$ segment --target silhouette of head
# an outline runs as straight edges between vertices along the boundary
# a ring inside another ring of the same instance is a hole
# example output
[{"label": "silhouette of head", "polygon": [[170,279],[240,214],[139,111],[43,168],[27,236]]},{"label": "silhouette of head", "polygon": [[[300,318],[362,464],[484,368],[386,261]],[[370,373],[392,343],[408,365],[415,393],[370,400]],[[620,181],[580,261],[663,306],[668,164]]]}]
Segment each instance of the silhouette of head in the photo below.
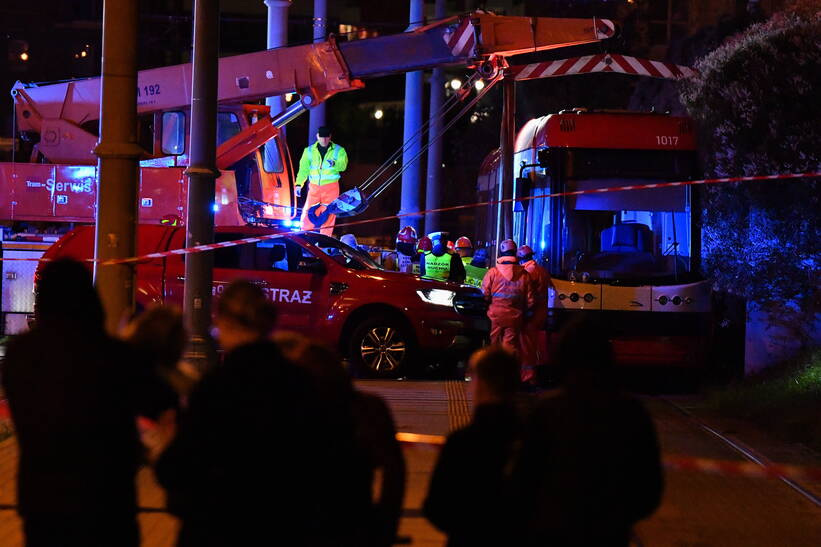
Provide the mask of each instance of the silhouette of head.
[{"label": "silhouette of head", "polygon": [[498,401],[508,401],[515,395],[520,383],[519,363],[512,353],[500,346],[490,346],[479,350],[472,355],[469,362],[470,369],[477,384],[475,388],[477,398],[486,402],[493,400]]},{"label": "silhouette of head", "polygon": [[166,368],[174,368],[182,356],[186,340],[186,333],[183,323],[182,315],[179,309],[170,306],[158,305],[150,308],[139,316],[128,326],[123,334],[124,339],[137,348],[148,353],[155,359],[158,366]]},{"label": "silhouette of head", "polygon": [[240,345],[262,340],[269,337],[274,328],[277,315],[275,305],[268,299],[264,290],[257,285],[245,280],[238,280],[231,283],[222,294],[217,304],[216,324],[219,330],[219,336],[220,342],[224,349],[230,350]]},{"label": "silhouette of head", "polygon": [[323,399],[336,398],[350,394],[354,390],[350,377],[343,366],[340,357],[329,348],[295,332],[284,331],[275,333],[273,339],[284,356],[290,361],[308,371],[315,380],[318,388]]},{"label": "silhouette of head", "polygon": [[607,377],[613,369],[614,362],[611,344],[604,325],[600,319],[585,317],[579,317],[566,325],[560,332],[556,356],[558,365],[557,369],[560,379],[565,381],[580,378]]},{"label": "silhouette of head", "polygon": [[81,325],[84,329],[93,328],[103,329],[104,313],[100,299],[94,287],[91,274],[87,268],[79,262],[67,258],[47,263],[40,271],[36,288],[35,309],[36,320],[39,324],[62,323]]}]

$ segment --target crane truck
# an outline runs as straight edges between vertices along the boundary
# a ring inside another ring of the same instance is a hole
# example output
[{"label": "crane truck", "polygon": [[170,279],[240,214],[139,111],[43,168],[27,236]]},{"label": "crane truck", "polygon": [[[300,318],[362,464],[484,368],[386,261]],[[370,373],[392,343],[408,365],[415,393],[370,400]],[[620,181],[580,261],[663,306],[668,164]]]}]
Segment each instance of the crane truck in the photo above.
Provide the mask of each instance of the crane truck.
[{"label": "crane truck", "polygon": [[[214,207],[217,226],[271,225],[282,230],[297,224],[292,162],[278,130],[301,113],[337,94],[362,88],[366,79],[436,67],[457,66],[476,68],[486,79],[495,77],[508,56],[599,41],[614,35],[614,23],[603,19],[560,19],[499,16],[482,11],[440,20],[404,33],[342,43],[332,37],[322,42],[278,48],[219,59],[217,165],[222,174],[217,181]],[[27,149],[27,162],[0,163],[0,222],[64,228],[94,222],[96,214],[97,170],[93,149],[96,144],[100,107],[100,78],[93,78],[43,85],[17,82],[12,90],[17,130]],[[140,163],[139,216],[141,223],[178,225],[184,222],[190,125],[191,63],[139,71],[138,78],[139,143],[146,153]],[[3,262],[3,328],[6,333],[18,330],[32,307],[32,269],[23,263]],[[39,231],[4,236],[4,246],[18,257],[38,257],[55,237]],[[255,100],[290,93],[298,95],[298,100],[282,112],[273,113]]]}]

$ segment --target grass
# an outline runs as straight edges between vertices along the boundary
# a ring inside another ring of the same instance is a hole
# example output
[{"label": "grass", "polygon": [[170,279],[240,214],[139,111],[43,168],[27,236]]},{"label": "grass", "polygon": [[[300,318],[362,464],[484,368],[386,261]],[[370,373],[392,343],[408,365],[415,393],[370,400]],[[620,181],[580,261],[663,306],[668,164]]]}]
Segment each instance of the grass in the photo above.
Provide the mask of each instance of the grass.
[{"label": "grass", "polygon": [[817,348],[791,361],[772,367],[761,374],[747,378],[738,383],[710,393],[707,402],[720,412],[753,421],[784,440],[802,443],[821,453],[821,349]]}]

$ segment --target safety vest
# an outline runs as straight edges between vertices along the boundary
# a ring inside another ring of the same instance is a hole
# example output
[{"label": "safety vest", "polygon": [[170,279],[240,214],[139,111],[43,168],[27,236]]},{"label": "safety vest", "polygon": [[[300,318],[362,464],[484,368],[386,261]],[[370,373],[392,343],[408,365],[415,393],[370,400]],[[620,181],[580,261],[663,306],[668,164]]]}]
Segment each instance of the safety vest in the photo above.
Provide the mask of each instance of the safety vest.
[{"label": "safety vest", "polygon": [[296,181],[296,186],[301,186],[306,179],[312,184],[320,186],[336,182],[340,179],[340,173],[346,169],[348,161],[347,154],[344,148],[335,143],[331,143],[323,159],[320,155],[318,144],[314,144],[306,148],[300,161],[300,166]]},{"label": "safety vest", "polygon": [[464,259],[463,261],[466,274],[466,278],[465,283],[477,287],[481,287],[484,277],[488,270],[487,268],[483,268],[471,265],[470,262],[464,263]]},{"label": "safety vest", "polygon": [[432,253],[426,253],[424,257],[425,263],[425,277],[443,281],[447,280],[450,274],[451,255],[449,253],[445,253],[441,256],[437,256]]}]

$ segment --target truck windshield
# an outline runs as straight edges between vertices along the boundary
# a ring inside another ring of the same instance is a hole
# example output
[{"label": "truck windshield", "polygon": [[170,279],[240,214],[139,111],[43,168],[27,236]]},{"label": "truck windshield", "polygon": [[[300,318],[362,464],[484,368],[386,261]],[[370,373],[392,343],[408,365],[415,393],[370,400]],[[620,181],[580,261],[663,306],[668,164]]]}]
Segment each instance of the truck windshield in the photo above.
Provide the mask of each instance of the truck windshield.
[{"label": "truck windshield", "polygon": [[365,252],[351,247],[331,237],[316,233],[306,233],[300,235],[308,242],[340,264],[348,268],[359,270],[381,270],[382,268]]}]

